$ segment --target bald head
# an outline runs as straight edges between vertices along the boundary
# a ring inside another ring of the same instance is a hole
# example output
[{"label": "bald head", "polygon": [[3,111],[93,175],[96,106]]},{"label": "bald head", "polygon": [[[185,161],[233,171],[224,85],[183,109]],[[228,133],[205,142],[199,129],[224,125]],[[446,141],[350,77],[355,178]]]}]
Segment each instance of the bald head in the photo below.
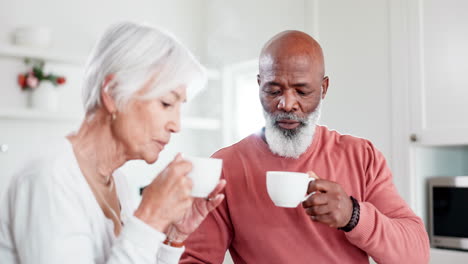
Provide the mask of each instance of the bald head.
[{"label": "bald head", "polygon": [[312,67],[310,70],[323,77],[325,73],[323,53],[321,48],[317,41],[307,34],[300,31],[288,30],[290,31],[284,31],[276,35],[265,44],[261,52],[259,62],[260,62],[259,67],[260,74],[265,70],[270,68],[274,64],[282,62],[286,60],[295,59],[299,62],[300,61],[308,60],[308,62]]}]

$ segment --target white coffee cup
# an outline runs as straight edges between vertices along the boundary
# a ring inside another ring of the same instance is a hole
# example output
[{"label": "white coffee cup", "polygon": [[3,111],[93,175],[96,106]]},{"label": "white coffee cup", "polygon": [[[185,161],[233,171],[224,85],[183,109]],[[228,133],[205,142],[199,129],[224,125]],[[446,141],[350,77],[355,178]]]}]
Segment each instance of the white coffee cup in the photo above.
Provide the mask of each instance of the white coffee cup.
[{"label": "white coffee cup", "polygon": [[276,206],[284,207],[293,208],[297,207],[299,203],[304,201],[312,195],[313,193],[306,195],[307,190],[310,182],[315,180],[314,178],[310,178],[307,173],[292,172],[280,171],[268,171],[266,175],[267,179],[267,190],[270,197],[273,202]]},{"label": "white coffee cup", "polygon": [[183,156],[184,159],[190,161],[192,164],[192,171],[187,175],[191,178],[193,185],[192,191],[191,193],[193,197],[201,197],[206,198],[214,189],[218,183],[221,175],[222,165],[222,160],[220,159]]}]

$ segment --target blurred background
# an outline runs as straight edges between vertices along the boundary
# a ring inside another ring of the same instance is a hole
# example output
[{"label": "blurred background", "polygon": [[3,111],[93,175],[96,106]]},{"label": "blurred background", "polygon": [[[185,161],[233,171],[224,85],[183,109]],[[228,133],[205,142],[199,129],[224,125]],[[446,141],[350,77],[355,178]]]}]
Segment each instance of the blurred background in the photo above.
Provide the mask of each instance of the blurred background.
[{"label": "blurred background", "polygon": [[[321,123],[342,133],[369,139],[382,151],[394,173],[394,181],[400,193],[418,215],[428,224],[428,206],[427,179],[434,176],[453,176],[468,175],[468,19],[468,2],[461,0],[288,0],[223,1],[209,0],[108,0],[94,1],[42,0],[0,0],[0,196],[6,187],[13,172],[29,156],[47,149],[56,140],[78,128],[83,116],[80,90],[82,73],[87,56],[100,34],[112,23],[124,20],[149,23],[171,31],[184,43],[209,70],[209,81],[206,89],[183,108],[182,132],[174,136],[156,164],[149,165],[135,160],[123,166],[137,198],[140,188],[150,182],[177,152],[199,156],[208,156],[220,148],[230,145],[261,128],[263,123],[256,80],[258,55],[264,43],[278,32],[289,29],[303,30],[318,40],[325,53],[326,73],[330,78],[330,88],[323,107]],[[47,91],[41,87],[33,91],[22,90],[18,83],[18,74],[29,71],[24,58],[42,59],[45,63],[44,70],[65,77],[66,83]],[[467,263],[468,253],[433,248],[431,263]]]}]

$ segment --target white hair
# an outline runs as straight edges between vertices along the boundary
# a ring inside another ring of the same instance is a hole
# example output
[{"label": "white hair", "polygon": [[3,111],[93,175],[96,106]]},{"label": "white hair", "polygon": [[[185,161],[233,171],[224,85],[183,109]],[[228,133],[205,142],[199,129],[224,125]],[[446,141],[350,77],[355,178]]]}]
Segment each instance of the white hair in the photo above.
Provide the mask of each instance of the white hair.
[{"label": "white hair", "polygon": [[[265,137],[269,147],[273,153],[283,157],[294,158],[296,159],[308,149],[312,142],[314,137],[316,126],[320,118],[321,113],[322,99],[319,104],[313,112],[307,118],[300,118],[291,113],[284,113],[276,115],[272,115],[264,110],[264,114],[266,122],[265,129]],[[289,130],[278,127],[276,122],[283,119],[290,119],[299,121],[302,124],[297,128]]]},{"label": "white hair", "polygon": [[183,85],[187,86],[187,94],[190,99],[199,90],[204,87],[207,78],[205,69],[195,58],[191,52],[169,33],[153,27],[129,22],[122,22],[110,26],[101,37],[91,54],[85,69],[83,85],[83,102],[86,113],[92,112],[101,105],[101,99],[100,92],[106,76],[113,75],[112,79],[106,88],[113,87],[108,93],[116,100],[118,109],[122,110],[128,101],[151,77],[155,76],[155,80],[142,99],[152,99]]}]

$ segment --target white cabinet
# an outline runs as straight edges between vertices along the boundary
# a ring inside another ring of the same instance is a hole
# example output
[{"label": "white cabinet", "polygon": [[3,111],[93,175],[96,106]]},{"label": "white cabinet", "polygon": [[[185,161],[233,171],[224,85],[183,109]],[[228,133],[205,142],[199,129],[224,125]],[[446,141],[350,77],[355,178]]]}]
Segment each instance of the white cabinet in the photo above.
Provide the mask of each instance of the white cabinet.
[{"label": "white cabinet", "polygon": [[410,29],[409,33],[410,47],[410,85],[409,89],[410,95],[413,139],[424,145],[445,145],[468,144],[468,30],[468,15],[468,2],[461,0],[448,0],[444,1],[434,0],[419,1],[413,0],[410,3]]},{"label": "white cabinet", "polygon": [[[468,11],[468,3],[464,1],[450,0],[446,1],[428,0],[390,0],[390,46],[391,68],[392,110],[393,130],[392,134],[394,163],[393,172],[399,179],[399,190],[415,211],[427,225],[429,221],[427,211],[427,179],[436,176],[451,176],[466,175],[468,171],[468,108],[468,54],[466,47],[468,43],[468,19],[465,15]],[[450,250],[431,249],[431,263],[466,263],[468,253]]]}]

